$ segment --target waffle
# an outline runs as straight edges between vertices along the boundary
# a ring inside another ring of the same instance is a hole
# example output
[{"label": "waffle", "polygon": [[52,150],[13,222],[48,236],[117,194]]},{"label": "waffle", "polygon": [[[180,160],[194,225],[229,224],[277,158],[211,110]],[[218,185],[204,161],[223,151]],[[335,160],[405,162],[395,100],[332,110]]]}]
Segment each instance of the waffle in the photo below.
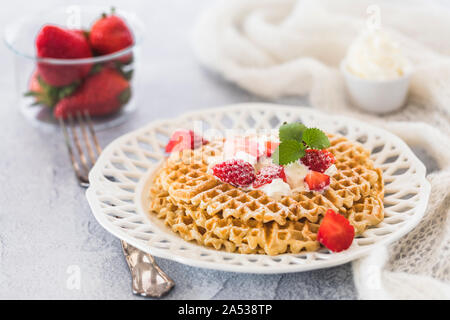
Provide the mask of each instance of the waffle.
[{"label": "waffle", "polygon": [[352,225],[354,226],[356,235],[362,234],[368,227],[378,225],[384,218],[384,210],[382,197],[376,197],[370,196],[360,200],[354,204],[352,208],[348,210],[347,214],[347,218]]},{"label": "waffle", "polygon": [[325,191],[324,196],[337,207],[342,214],[354,205],[353,204],[361,199],[370,195],[377,196],[384,194],[384,187],[381,170],[374,168],[373,162],[370,158],[370,152],[362,147],[360,144],[352,143],[347,139],[341,136],[329,135],[331,146],[327,149],[335,156],[337,172],[332,177],[329,188]]},{"label": "waffle", "polygon": [[257,190],[246,191],[220,182],[207,172],[208,165],[207,158],[211,156],[219,158],[222,153],[223,141],[213,142],[196,151],[188,150],[170,157],[160,173],[163,188],[168,191],[172,199],[185,206],[193,205],[198,206],[210,215],[222,212],[224,217],[231,216],[246,221],[254,219],[260,222],[267,222],[274,221],[282,225],[288,220],[296,221],[306,218],[312,222],[317,222],[322,215],[329,209],[345,213],[354,203],[369,195],[377,196],[383,192],[383,185],[381,171],[374,168],[368,152],[362,146],[353,144],[343,137],[330,136],[331,146],[328,150],[334,154],[336,158],[337,173],[332,176],[330,186],[324,193],[310,192],[295,193],[293,196],[283,197],[280,201],[276,201],[266,195],[263,191]]},{"label": "waffle", "polygon": [[327,149],[335,155],[337,172],[330,178],[330,185],[325,192],[296,192],[279,200],[273,199],[260,190],[243,190],[221,182],[208,173],[208,158],[221,156],[223,152],[223,140],[213,141],[196,150],[185,150],[171,155],[156,174],[151,193],[151,210],[173,230],[186,240],[192,240],[207,246],[232,252],[278,254],[286,252],[312,251],[320,248],[316,238],[317,230],[323,216],[328,209],[332,209],[345,215],[355,228],[356,234],[360,234],[369,227],[378,224],[383,218],[383,181],[380,169],[375,169],[369,152],[360,145],[340,136],[329,135],[331,146]]},{"label": "waffle", "polygon": [[219,250],[249,254],[264,253],[270,255],[275,255],[283,253],[298,253],[302,251],[316,251],[320,246],[316,240],[319,224],[312,223],[306,220],[300,221],[289,221],[282,226],[275,222],[263,223],[252,219],[246,223],[231,216],[225,217],[220,214],[210,216],[198,208],[194,207],[187,209],[177,206],[169,199],[169,195],[158,182],[153,185],[151,192],[152,201],[150,210],[158,213],[158,217],[164,219],[165,224],[187,241],[195,241],[200,244]]}]

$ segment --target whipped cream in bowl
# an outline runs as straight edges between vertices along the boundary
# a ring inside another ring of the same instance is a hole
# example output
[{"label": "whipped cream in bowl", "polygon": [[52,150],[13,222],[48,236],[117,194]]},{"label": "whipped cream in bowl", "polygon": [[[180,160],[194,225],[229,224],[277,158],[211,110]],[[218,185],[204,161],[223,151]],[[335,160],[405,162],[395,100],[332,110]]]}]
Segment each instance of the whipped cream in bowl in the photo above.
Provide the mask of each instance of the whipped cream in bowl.
[{"label": "whipped cream in bowl", "polygon": [[362,32],[349,47],[347,54],[341,65],[341,71],[344,76],[349,96],[352,102],[364,110],[376,113],[385,113],[394,111],[402,107],[406,101],[412,70],[411,63],[403,53],[399,44],[386,32],[379,30]]},{"label": "whipped cream in bowl", "polygon": [[410,63],[403,54],[398,44],[387,34],[381,31],[374,31],[361,34],[351,45],[348,49],[345,66],[349,72],[358,77],[363,79],[380,81],[397,79],[405,75],[410,68]]}]

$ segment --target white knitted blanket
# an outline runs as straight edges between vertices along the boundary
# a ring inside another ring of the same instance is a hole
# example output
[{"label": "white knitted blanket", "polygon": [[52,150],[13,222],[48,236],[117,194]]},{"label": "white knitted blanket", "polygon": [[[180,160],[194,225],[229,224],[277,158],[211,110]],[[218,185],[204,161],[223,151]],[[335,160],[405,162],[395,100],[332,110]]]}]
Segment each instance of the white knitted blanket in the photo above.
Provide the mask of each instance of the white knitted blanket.
[{"label": "white knitted blanket", "polygon": [[[450,25],[450,8],[429,0],[388,1],[364,0],[345,1],[323,0],[226,0],[215,4],[203,13],[194,28],[193,39],[194,50],[201,63],[223,75],[226,79],[255,94],[270,99],[284,96],[309,95],[311,106],[325,111],[353,116],[382,126],[403,138],[409,145],[426,151],[437,163],[439,169],[427,174],[432,187],[431,196],[426,215],[423,220],[413,231],[397,242],[353,263],[355,284],[361,299],[407,299],[411,298],[428,299],[437,298],[450,299],[450,40],[447,36]],[[351,42],[374,19],[381,22],[381,27],[399,42],[405,54],[415,66],[408,103],[402,110],[382,117],[367,114],[350,105],[346,98],[343,80],[339,72],[338,66]]]}]

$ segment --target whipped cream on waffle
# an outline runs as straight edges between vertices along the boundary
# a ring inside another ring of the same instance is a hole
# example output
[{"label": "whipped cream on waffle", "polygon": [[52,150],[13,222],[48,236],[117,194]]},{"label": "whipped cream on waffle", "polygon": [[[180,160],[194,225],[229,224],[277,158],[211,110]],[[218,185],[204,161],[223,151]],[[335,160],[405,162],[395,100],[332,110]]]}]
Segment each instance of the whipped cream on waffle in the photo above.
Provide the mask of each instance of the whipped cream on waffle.
[{"label": "whipped cream on waffle", "polygon": [[333,164],[323,173],[331,177],[332,176],[338,171],[335,165]]},{"label": "whipped cream on waffle", "polygon": [[298,161],[285,166],[284,165],[284,170],[286,175],[287,181],[287,182],[292,190],[299,191],[303,191],[308,190],[308,188],[304,181],[304,180],[306,176],[310,170],[304,165]]},{"label": "whipped cream on waffle", "polygon": [[280,199],[284,196],[290,195],[291,193],[291,187],[285,182],[282,179],[278,178],[274,179],[271,183],[263,185],[262,187],[258,188],[258,189],[263,191],[264,192],[270,197],[276,200]]}]

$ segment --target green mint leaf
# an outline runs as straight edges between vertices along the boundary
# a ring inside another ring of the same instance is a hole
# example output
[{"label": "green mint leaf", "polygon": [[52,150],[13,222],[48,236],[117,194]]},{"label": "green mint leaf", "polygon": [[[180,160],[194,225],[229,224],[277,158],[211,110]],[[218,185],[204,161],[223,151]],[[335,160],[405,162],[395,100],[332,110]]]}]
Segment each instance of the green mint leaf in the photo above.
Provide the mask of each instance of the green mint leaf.
[{"label": "green mint leaf", "polygon": [[119,98],[119,100],[122,106],[123,105],[125,104],[130,100],[131,96],[131,90],[132,89],[128,88],[126,89],[120,93]]},{"label": "green mint leaf", "polygon": [[296,122],[292,123],[283,124],[279,129],[279,138],[281,142],[289,140],[294,140],[300,142],[302,141],[302,137],[303,133],[306,129],[306,126],[300,123]]},{"label": "green mint leaf", "polygon": [[95,74],[99,72],[103,69],[103,64],[101,63],[96,63],[98,64],[94,64],[91,69],[89,73],[91,75]]},{"label": "green mint leaf", "polygon": [[330,147],[330,142],[328,138],[324,132],[317,128],[309,128],[303,131],[303,140],[310,148],[315,149],[324,149]]},{"label": "green mint leaf", "polygon": [[290,163],[294,162],[305,155],[305,149],[304,145],[300,142],[295,140],[284,140],[280,144],[272,155],[272,159],[274,163],[282,165],[286,165]]},{"label": "green mint leaf", "polygon": [[133,71],[135,70],[132,69],[128,71],[123,71],[121,72],[124,78],[128,80],[131,80],[133,75]]},{"label": "green mint leaf", "polygon": [[41,95],[39,94],[41,93],[34,91],[28,91],[24,93],[24,96],[28,97],[29,96],[33,96],[33,97]]},{"label": "green mint leaf", "polygon": [[56,93],[58,101],[74,93],[74,92],[78,87],[79,83],[77,82],[72,83],[72,84],[59,88]]}]

